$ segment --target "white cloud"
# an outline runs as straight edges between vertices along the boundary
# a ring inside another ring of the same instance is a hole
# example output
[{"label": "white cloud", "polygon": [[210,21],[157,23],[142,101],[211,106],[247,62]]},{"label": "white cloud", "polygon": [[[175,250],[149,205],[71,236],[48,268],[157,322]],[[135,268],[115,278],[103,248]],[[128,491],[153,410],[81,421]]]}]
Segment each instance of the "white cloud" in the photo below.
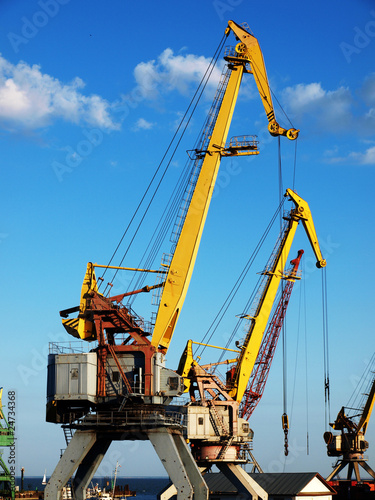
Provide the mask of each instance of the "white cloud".
[{"label": "white cloud", "polygon": [[108,129],[116,129],[120,126],[114,122],[111,116],[111,104],[98,95],[85,96],[81,91],[85,83],[79,78],[75,78],[72,82],[65,84],[50,75],[41,72],[40,66],[36,65],[31,66],[21,61],[16,66],[7,61],[0,55],[0,122],[7,126],[15,126],[33,129],[43,127],[50,124],[55,120],[59,119],[78,124],[83,124]]},{"label": "white cloud", "polygon": [[375,165],[375,146],[366,150],[365,153],[352,153],[352,155],[355,155],[360,164],[365,165]]},{"label": "white cloud", "polygon": [[302,127],[301,121],[304,115],[307,115],[309,122],[314,127],[316,132],[325,131],[337,132],[345,129],[351,124],[353,117],[351,110],[353,100],[349,89],[342,87],[332,91],[327,91],[323,89],[320,83],[315,82],[308,84],[299,84],[293,87],[287,87],[282,94],[289,113],[293,115],[293,122],[297,123],[298,127]]},{"label": "white cloud", "polygon": [[345,87],[340,87],[335,90],[325,90],[320,83],[300,84],[285,89],[283,93],[284,102],[289,114],[293,115],[293,121],[300,128],[310,133],[344,133],[355,134],[362,138],[372,136],[375,132],[375,74],[371,74],[364,82],[361,88],[351,91]]},{"label": "white cloud", "polygon": [[154,127],[155,124],[148,121],[143,118],[139,118],[136,123],[134,127],[135,132],[136,131],[141,130],[148,130]]},{"label": "white cloud", "polygon": [[[363,99],[367,106],[375,106],[375,73],[370,74],[365,80],[360,93]],[[374,108],[371,109],[374,111]]]},{"label": "white cloud", "polygon": [[284,96],[288,103],[290,109],[295,111],[297,109],[309,107],[310,105],[315,103],[320,100],[325,96],[326,92],[322,88],[320,83],[311,83],[306,85],[302,84],[299,84],[294,87],[287,87],[284,92]]},{"label": "white cloud", "polygon": [[[167,48],[161,53],[157,59],[146,62],[142,62],[137,65],[134,71],[134,75],[140,90],[145,98],[152,99],[156,99],[161,92],[176,90],[182,94],[187,94],[190,83],[196,83],[200,82],[208,67],[210,59],[203,56],[198,56],[193,54],[179,55],[175,55],[171,49]],[[215,67],[209,82],[209,86],[216,88],[218,82],[221,74],[221,68]]]},{"label": "white cloud", "polygon": [[375,146],[369,148],[363,152],[350,152],[347,156],[343,157],[335,156],[329,160],[329,163],[346,163],[358,165],[375,165]]}]

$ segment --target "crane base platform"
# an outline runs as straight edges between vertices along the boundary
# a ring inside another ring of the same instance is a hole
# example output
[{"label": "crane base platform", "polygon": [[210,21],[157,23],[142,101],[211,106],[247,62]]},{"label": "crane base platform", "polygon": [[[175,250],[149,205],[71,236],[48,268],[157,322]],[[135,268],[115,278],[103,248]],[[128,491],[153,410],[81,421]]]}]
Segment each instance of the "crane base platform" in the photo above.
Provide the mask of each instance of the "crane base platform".
[{"label": "crane base platform", "polygon": [[62,490],[71,478],[75,500],[85,500],[87,488],[104,457],[112,441],[137,440],[150,440],[163,465],[176,488],[178,500],[208,500],[208,488],[192,456],[182,433],[184,427],[181,414],[172,414],[147,411],[145,415],[142,410],[128,409],[125,411],[103,412],[96,414],[90,414],[80,421],[64,426],[64,428],[75,429],[73,436],[55,469],[45,489],[44,496],[45,500],[62,500]]}]

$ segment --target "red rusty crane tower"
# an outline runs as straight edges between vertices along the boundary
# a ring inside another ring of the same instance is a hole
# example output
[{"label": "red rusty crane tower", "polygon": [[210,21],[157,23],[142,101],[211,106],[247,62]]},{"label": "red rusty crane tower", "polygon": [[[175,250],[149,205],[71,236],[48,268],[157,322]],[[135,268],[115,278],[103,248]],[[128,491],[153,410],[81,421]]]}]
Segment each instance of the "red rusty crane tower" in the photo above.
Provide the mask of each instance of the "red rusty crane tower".
[{"label": "red rusty crane tower", "polygon": [[[264,337],[256,360],[255,365],[239,410],[240,417],[248,420],[262,397],[271,366],[279,337],[289,303],[290,298],[295,281],[290,279],[286,284]],[[297,278],[298,268],[304,251],[299,249],[297,257],[290,262],[293,266],[288,274]]]}]

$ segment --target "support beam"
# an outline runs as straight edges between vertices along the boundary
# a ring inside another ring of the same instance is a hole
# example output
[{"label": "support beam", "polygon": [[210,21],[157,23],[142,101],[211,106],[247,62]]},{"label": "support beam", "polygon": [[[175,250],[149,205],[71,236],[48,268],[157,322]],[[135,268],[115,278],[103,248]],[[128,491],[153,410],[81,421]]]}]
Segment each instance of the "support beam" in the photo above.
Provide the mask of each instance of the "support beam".
[{"label": "support beam", "polygon": [[231,482],[237,489],[240,493],[244,494],[246,498],[252,497],[252,500],[258,500],[258,498],[267,498],[267,494],[256,482],[251,480],[251,479],[244,469],[239,465],[237,464],[221,462],[216,464],[219,469]]},{"label": "support beam", "polygon": [[86,491],[89,485],[112,441],[111,439],[98,438],[78,467],[73,483],[74,496],[75,500],[86,500]]},{"label": "support beam", "polygon": [[348,463],[343,461],[341,461],[334,469],[331,473],[326,479],[326,481],[330,481],[331,480],[337,475],[345,468]]},{"label": "support beam", "polygon": [[360,471],[359,466],[361,466],[371,477],[375,479],[375,473],[373,469],[367,464],[365,460],[342,459],[344,460],[339,461],[332,472],[326,479],[327,482],[333,479],[346,467],[348,467],[347,476],[347,480],[351,480],[354,472],[355,477],[357,482],[361,481],[360,475]]},{"label": "support beam", "polygon": [[77,430],[74,434],[72,439],[69,444],[55,469],[46,486],[44,493],[44,500],[61,500],[61,495],[62,489],[67,483],[83,460],[91,449],[96,440],[96,432],[92,431],[83,431]]},{"label": "support beam", "polygon": [[173,496],[177,495],[177,490],[174,484],[173,483],[168,485],[157,495],[157,500],[170,500]]},{"label": "support beam", "polygon": [[356,479],[357,482],[360,482],[361,480],[360,475],[358,462],[353,462],[353,466]]},{"label": "support beam", "polygon": [[361,461],[360,464],[364,469],[371,477],[375,479],[375,473],[373,469],[364,461]]},{"label": "support beam", "polygon": [[[170,482],[157,496],[157,500],[170,500],[172,497],[177,495],[177,490],[174,484]],[[203,475],[208,471],[208,467],[199,467],[199,469],[202,475]]]},{"label": "support beam", "polygon": [[170,478],[177,490],[177,500],[208,500],[208,488],[189,450],[185,441],[180,433],[163,427],[148,430],[147,434]]},{"label": "support beam", "polygon": [[181,434],[173,434],[173,438],[180,456],[187,472],[188,476],[191,481],[193,485],[194,493],[194,499],[197,500],[199,499],[206,500],[208,499],[209,490],[196,463],[191,454],[190,450],[187,445],[185,440]]},{"label": "support beam", "polygon": [[248,452],[248,453],[252,460],[252,462],[249,462],[253,465],[251,473],[255,473],[257,470],[259,473],[263,473],[263,471],[260,466],[256,459],[255,458],[253,454],[249,449]]}]

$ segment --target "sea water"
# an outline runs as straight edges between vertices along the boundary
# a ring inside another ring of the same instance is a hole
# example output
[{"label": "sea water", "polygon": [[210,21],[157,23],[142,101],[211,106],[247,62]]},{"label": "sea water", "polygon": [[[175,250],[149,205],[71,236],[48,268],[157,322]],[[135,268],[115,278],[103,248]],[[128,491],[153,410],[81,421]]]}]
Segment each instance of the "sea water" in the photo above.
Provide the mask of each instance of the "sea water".
[{"label": "sea water", "polygon": [[[128,485],[130,491],[136,491],[136,500],[156,500],[158,493],[169,483],[169,479],[166,477],[120,477],[118,476],[116,480],[116,485],[124,487],[126,485]],[[38,490],[40,491],[44,490],[45,485],[42,485],[42,477],[24,477],[24,490]],[[97,477],[92,480],[92,485],[98,484],[100,488],[104,488],[108,491],[111,492],[113,478],[101,477]],[[21,483],[20,477],[16,477],[16,485],[20,487]]]}]

